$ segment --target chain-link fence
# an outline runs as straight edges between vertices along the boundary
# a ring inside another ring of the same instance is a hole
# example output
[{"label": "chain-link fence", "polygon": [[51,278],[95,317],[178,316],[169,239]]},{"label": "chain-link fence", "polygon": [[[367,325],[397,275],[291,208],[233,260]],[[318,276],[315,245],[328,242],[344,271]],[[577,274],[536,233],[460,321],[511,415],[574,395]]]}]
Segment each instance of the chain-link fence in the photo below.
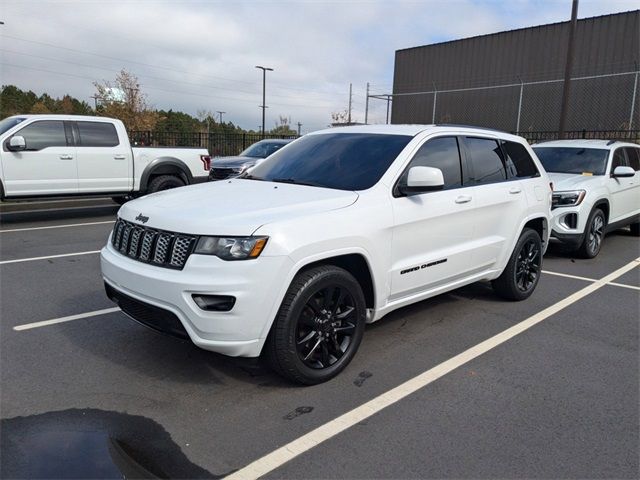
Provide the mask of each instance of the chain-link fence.
[{"label": "chain-link fence", "polygon": [[133,145],[138,147],[149,146],[156,147],[160,146],[167,147],[194,147],[207,148],[209,152],[212,156],[231,156],[236,155],[254,143],[264,139],[292,139],[297,138],[297,135],[285,135],[253,133],[216,133],[196,132],[134,131],[129,133],[130,140]]},{"label": "chain-link fence", "polygon": [[[430,91],[389,94],[392,99],[391,123],[452,123],[482,126],[520,133],[527,137],[526,132],[550,133],[556,131],[559,124],[563,79],[516,83],[472,88],[440,90],[436,88]],[[628,132],[634,136],[640,127],[640,101],[639,82],[640,70],[604,75],[571,78],[571,85],[567,118],[567,130],[575,132]],[[370,96],[377,99],[386,96]]]}]

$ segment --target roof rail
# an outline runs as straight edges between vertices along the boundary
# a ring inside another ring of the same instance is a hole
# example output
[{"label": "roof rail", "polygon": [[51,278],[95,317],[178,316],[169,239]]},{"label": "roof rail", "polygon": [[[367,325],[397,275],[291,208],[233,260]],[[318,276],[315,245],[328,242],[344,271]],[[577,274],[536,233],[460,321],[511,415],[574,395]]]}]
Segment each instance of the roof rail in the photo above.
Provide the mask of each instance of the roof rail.
[{"label": "roof rail", "polygon": [[471,128],[476,129],[496,132],[503,133],[511,133],[506,131],[492,128],[472,125],[460,124],[441,123],[437,124],[434,124],[434,126],[441,127],[445,126],[446,127],[456,127]]}]

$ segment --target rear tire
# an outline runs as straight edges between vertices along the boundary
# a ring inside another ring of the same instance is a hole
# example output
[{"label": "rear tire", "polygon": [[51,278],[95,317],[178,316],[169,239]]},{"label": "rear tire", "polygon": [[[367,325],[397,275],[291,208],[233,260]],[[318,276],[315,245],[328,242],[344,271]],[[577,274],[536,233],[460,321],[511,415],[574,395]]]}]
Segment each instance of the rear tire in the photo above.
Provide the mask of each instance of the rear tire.
[{"label": "rear tire", "polygon": [[629,228],[632,235],[636,236],[640,236],[640,222],[635,222],[637,223],[630,224]]},{"label": "rear tire", "polygon": [[606,223],[606,219],[603,211],[599,208],[595,208],[590,214],[586,224],[583,242],[578,248],[577,251],[578,255],[583,258],[590,259],[596,257],[601,249],[602,243],[604,239]]},{"label": "rear tire", "polygon": [[526,227],[521,234],[509,260],[502,274],[496,279],[492,281],[492,286],[496,294],[508,300],[519,301],[526,299],[532,294],[538,283],[541,274],[542,264],[542,244],[539,234],[534,230]]},{"label": "rear tire", "polygon": [[356,279],[346,270],[330,265],[326,265],[303,271],[294,278],[284,298],[265,345],[265,355],[273,370],[285,378],[301,384],[312,385],[327,381],[342,371],[350,362],[355,355],[363,336],[366,319],[366,305],[362,290]]},{"label": "rear tire", "polygon": [[172,175],[164,175],[153,178],[148,187],[148,193],[153,193],[174,188],[180,187],[185,185],[185,182],[180,178],[176,176]]}]

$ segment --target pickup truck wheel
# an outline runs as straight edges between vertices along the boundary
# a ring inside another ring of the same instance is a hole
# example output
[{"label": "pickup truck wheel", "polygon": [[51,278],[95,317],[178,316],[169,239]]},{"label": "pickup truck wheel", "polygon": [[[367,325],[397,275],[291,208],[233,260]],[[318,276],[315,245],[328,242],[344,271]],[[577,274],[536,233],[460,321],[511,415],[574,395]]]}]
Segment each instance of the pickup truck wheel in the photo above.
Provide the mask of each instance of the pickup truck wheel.
[{"label": "pickup truck wheel", "polygon": [[153,178],[148,187],[148,193],[153,193],[164,190],[180,187],[185,185],[184,181],[177,176],[169,175],[162,175],[157,177]]},{"label": "pickup truck wheel", "polygon": [[320,266],[300,273],[293,280],[285,296],[265,346],[267,359],[274,370],[286,378],[301,384],[310,385],[316,384],[329,380],[345,368],[355,355],[363,336],[366,319],[366,306],[362,289],[354,277],[345,270],[334,266]]},{"label": "pickup truck wheel", "polygon": [[585,233],[583,241],[577,251],[579,255],[583,258],[591,259],[597,256],[601,248],[605,233],[606,220],[603,211],[596,207],[591,213],[587,221]]},{"label": "pickup truck wheel", "polygon": [[542,249],[540,236],[535,230],[525,227],[503,272],[497,279],[492,281],[492,285],[495,292],[500,296],[509,300],[519,301],[528,298],[534,291],[540,278],[542,265]]}]

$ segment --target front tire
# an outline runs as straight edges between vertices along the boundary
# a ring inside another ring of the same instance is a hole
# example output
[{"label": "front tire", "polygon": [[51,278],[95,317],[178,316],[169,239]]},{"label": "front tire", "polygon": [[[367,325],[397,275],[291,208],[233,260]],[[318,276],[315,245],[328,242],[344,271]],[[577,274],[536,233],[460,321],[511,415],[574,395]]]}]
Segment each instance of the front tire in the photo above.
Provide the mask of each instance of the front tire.
[{"label": "front tire", "polygon": [[603,239],[605,234],[606,220],[604,213],[601,209],[597,208],[591,212],[587,221],[583,242],[579,247],[577,251],[582,258],[590,259],[596,257],[601,249]]},{"label": "front tire", "polygon": [[532,294],[538,283],[541,274],[542,264],[542,246],[539,234],[534,230],[529,228],[525,228],[522,233],[502,274],[496,279],[492,281],[492,285],[495,292],[500,296],[508,300],[519,301],[526,299]]},{"label": "front tire", "polygon": [[275,371],[284,377],[295,382],[307,385],[322,383],[334,377],[346,367],[355,355],[363,336],[366,319],[366,304],[362,290],[358,282],[349,272],[336,266],[326,265],[303,271],[296,276],[289,287],[273,325],[265,346],[265,351],[268,362]]},{"label": "front tire", "polygon": [[629,227],[631,234],[635,236],[640,236],[640,222],[635,222],[637,223],[632,223]]}]

